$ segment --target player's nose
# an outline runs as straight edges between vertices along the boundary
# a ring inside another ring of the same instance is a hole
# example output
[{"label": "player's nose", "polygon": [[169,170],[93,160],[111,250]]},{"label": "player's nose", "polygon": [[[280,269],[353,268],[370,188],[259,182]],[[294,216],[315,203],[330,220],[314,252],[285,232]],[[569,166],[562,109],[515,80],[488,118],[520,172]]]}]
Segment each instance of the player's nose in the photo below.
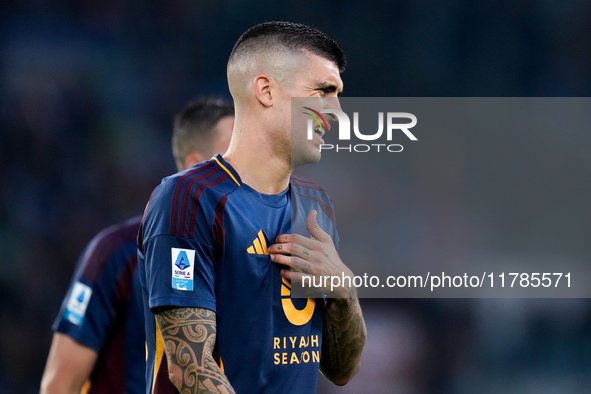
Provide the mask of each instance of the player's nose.
[{"label": "player's nose", "polygon": [[326,109],[331,109],[342,110],[340,103],[339,98],[335,96],[336,97],[326,97],[324,101],[325,110]]}]

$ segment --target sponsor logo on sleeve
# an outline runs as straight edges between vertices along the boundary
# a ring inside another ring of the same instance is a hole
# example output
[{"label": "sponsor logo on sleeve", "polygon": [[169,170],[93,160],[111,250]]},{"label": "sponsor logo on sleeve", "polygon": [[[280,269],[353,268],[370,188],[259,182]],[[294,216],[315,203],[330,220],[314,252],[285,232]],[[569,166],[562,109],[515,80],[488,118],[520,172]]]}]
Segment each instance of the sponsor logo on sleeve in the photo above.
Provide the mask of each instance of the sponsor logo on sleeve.
[{"label": "sponsor logo on sleeve", "polygon": [[66,306],[66,309],[64,313],[64,318],[74,324],[78,325],[82,324],[88,304],[92,295],[92,289],[87,285],[78,281],[74,285]]},{"label": "sponsor logo on sleeve", "polygon": [[195,250],[175,248],[171,248],[172,268],[172,288],[183,291],[193,291],[193,282],[194,266]]}]

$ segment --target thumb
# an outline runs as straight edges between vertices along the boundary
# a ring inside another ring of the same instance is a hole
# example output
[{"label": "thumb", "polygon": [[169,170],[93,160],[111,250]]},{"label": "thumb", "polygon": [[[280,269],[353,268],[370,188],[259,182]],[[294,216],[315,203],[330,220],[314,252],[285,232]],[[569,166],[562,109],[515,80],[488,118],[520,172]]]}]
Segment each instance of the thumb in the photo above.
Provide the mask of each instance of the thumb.
[{"label": "thumb", "polygon": [[332,238],[318,225],[317,220],[317,211],[312,209],[308,215],[306,222],[306,226],[308,231],[312,237],[320,241],[328,241],[328,240],[332,241]]}]

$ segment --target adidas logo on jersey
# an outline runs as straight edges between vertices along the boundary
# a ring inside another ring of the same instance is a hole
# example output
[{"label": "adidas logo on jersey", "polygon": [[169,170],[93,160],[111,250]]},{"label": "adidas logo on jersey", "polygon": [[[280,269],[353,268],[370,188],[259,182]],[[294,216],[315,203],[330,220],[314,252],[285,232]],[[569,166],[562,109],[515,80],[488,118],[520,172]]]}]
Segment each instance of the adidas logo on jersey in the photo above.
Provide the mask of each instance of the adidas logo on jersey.
[{"label": "adidas logo on jersey", "polygon": [[257,238],[255,238],[252,245],[247,248],[247,251],[249,254],[268,255],[267,244],[265,238],[265,236],[262,230],[259,230]]}]

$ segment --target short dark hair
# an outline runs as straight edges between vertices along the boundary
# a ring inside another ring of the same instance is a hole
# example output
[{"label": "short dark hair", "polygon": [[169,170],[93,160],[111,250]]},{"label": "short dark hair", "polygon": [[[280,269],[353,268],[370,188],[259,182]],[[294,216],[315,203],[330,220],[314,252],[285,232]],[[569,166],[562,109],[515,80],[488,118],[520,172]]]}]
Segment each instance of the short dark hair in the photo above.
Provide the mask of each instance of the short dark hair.
[{"label": "short dark hair", "polygon": [[273,21],[259,24],[250,28],[242,34],[234,46],[229,59],[230,63],[235,55],[245,50],[263,48],[267,47],[274,44],[278,44],[295,51],[304,49],[333,62],[338,66],[340,72],[344,71],[346,67],[346,58],[344,52],[335,41],[324,33],[317,29],[303,24],[281,21]]},{"label": "short dark hair", "polygon": [[201,97],[189,103],[178,113],[174,117],[172,141],[172,145],[173,155],[178,168],[183,168],[185,157],[192,152],[198,152],[203,154],[207,154],[211,151],[213,143],[212,133],[215,126],[220,119],[229,116],[234,116],[234,105],[229,101],[221,98],[213,97]]}]

